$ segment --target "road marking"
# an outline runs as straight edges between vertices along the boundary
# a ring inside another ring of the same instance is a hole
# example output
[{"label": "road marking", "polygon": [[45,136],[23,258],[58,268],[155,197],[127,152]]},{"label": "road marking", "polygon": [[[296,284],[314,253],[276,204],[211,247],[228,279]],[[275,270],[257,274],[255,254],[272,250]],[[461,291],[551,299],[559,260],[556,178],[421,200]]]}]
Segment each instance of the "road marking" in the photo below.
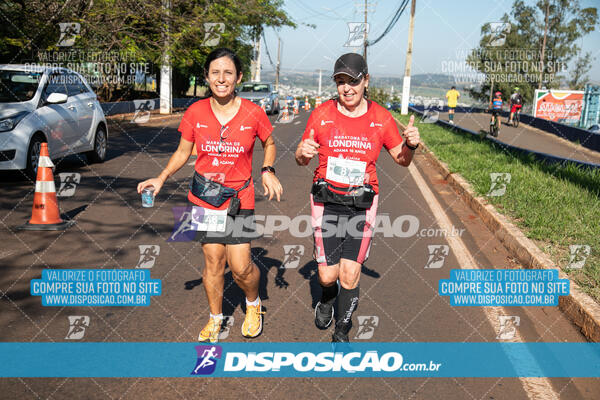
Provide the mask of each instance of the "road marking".
[{"label": "road marking", "polygon": [[[440,228],[446,230],[446,232],[451,232],[453,228],[452,223],[414,163],[411,163],[408,168],[420,191],[427,203]],[[554,390],[548,378],[544,377],[535,378],[527,377],[520,377],[519,379],[529,399],[559,399],[558,394]],[[447,241],[458,261],[459,265],[462,269],[475,268],[479,268],[474,258],[460,237],[456,236],[446,236]],[[481,307],[494,331],[499,320],[499,316],[511,315],[502,307]],[[523,338],[517,330],[514,338],[509,342],[524,342]],[[513,365],[516,365],[520,360],[512,354],[506,353]]]}]

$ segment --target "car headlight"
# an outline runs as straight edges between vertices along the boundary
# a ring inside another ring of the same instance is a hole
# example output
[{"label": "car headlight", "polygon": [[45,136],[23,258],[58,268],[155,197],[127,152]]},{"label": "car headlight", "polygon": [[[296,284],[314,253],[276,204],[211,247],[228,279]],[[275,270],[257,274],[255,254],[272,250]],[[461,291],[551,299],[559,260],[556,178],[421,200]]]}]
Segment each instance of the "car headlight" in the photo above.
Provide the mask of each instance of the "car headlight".
[{"label": "car headlight", "polygon": [[22,119],[30,113],[27,111],[23,111],[8,117],[1,119],[0,120],[0,132],[9,131],[15,128]]}]

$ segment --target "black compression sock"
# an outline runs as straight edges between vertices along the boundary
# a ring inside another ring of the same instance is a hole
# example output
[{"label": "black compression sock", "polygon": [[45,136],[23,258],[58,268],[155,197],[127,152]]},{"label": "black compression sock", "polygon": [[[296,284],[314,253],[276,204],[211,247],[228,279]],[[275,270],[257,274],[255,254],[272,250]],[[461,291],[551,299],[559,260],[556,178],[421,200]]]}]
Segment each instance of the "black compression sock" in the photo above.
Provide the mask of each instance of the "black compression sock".
[{"label": "black compression sock", "polygon": [[355,289],[346,289],[341,286],[338,296],[338,316],[339,314],[338,324],[342,324],[348,326],[351,324],[351,320],[352,314],[356,309],[358,304],[359,296],[359,285]]},{"label": "black compression sock", "polygon": [[338,287],[336,283],[332,284],[334,285],[328,286],[324,286],[321,284],[322,291],[321,302],[322,303],[332,304],[334,301],[338,293]]}]

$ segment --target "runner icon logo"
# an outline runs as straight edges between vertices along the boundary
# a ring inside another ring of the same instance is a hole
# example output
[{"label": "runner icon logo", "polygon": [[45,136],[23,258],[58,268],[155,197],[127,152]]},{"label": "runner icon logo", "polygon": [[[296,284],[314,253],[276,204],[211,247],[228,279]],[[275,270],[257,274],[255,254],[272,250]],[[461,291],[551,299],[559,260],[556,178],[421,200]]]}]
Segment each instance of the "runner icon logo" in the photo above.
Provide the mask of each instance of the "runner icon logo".
[{"label": "runner icon logo", "polygon": [[220,359],[222,355],[222,350],[221,346],[208,346],[204,345],[202,346],[195,346],[196,351],[198,356],[197,363],[191,375],[210,375],[215,371],[217,363],[217,359]]},{"label": "runner icon logo", "polygon": [[284,253],[284,259],[282,265],[281,263],[280,269],[293,269],[298,267],[301,258],[305,253],[305,249],[303,245],[283,245]]},{"label": "runner icon logo", "polygon": [[495,47],[503,46],[506,40],[507,35],[511,32],[511,24],[503,22],[489,22],[490,33],[490,37],[488,42],[488,46]]},{"label": "runner icon logo", "polygon": [[499,321],[500,325],[498,334],[496,339],[503,340],[511,340],[515,337],[517,329],[516,327],[520,326],[520,316],[499,316]]},{"label": "runner icon logo", "polygon": [[511,180],[511,173],[490,173],[491,184],[489,192],[488,191],[487,196],[491,196],[495,197],[502,196],[505,194],[507,187]]},{"label": "runner icon logo", "polygon": [[[203,176],[207,179],[224,185],[225,179],[225,174],[217,172],[218,173],[204,173]],[[215,186],[210,186],[206,185],[202,191],[202,195],[210,197],[211,196],[217,196],[219,193],[219,187]]]},{"label": "runner icon logo", "polygon": [[68,316],[69,324],[69,329],[65,339],[72,340],[78,340],[83,338],[85,333],[86,328],[89,327],[90,320],[90,316]]},{"label": "runner icon logo", "polygon": [[449,255],[449,245],[428,245],[428,249],[429,255],[428,259],[424,268],[427,269],[438,269],[442,267],[445,261],[445,257]]},{"label": "runner icon logo", "polygon": [[150,120],[151,110],[155,110],[155,102],[151,100],[147,99],[141,100],[133,100],[135,111],[134,115],[132,118],[131,122],[139,124],[146,123]]},{"label": "runner icon logo", "polygon": [[348,38],[343,47],[359,47],[364,45],[365,37],[368,33],[370,28],[370,23],[358,22],[348,22],[348,27],[349,31]]},{"label": "runner icon logo", "polygon": [[57,192],[57,197],[70,197],[74,195],[77,186],[80,182],[82,176],[78,173],[59,173],[60,186]]},{"label": "runner icon logo", "polygon": [[225,30],[225,23],[204,23],[205,34],[204,39],[202,43],[202,47],[203,46],[211,47],[216,46],[220,43],[221,35]]},{"label": "runner icon logo", "polygon": [[153,267],[155,263],[156,259],[160,252],[160,245],[139,245],[140,256],[136,268],[141,268],[148,269]]},{"label": "runner icon logo", "polygon": [[570,258],[568,268],[573,269],[580,269],[584,267],[587,258],[591,253],[591,247],[588,245],[569,245],[570,253]]},{"label": "runner icon logo", "polygon": [[197,233],[194,226],[192,212],[192,207],[174,207],[172,209],[175,222],[172,234],[167,241],[175,241],[179,242],[186,241],[190,241],[194,239]]},{"label": "runner icon logo", "polygon": [[357,332],[354,339],[361,340],[366,340],[372,338],[376,327],[378,326],[379,320],[378,316],[357,316],[358,322],[358,327]]},{"label": "runner icon logo", "polygon": [[223,323],[221,329],[221,330],[218,335],[218,340],[223,340],[227,338],[229,334],[230,330],[234,323],[234,317],[232,316],[224,316]]},{"label": "runner icon logo", "polygon": [[70,47],[74,45],[77,36],[80,32],[80,23],[68,22],[66,23],[58,23],[60,31],[60,36],[58,41],[56,45],[60,47]]},{"label": "runner icon logo", "polygon": [[438,121],[439,119],[439,104],[436,102],[426,102],[425,105],[424,112],[422,117],[421,122],[426,123],[434,123]]}]

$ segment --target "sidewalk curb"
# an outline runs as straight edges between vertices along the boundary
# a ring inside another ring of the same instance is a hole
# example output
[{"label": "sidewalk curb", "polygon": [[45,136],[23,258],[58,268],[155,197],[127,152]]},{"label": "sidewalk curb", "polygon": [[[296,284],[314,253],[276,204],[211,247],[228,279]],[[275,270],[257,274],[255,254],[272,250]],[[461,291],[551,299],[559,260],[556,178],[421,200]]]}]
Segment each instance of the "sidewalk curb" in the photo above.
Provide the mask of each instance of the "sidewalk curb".
[{"label": "sidewalk curb", "polygon": [[[450,172],[448,166],[437,158],[434,154],[425,144],[421,143],[423,149],[420,153],[426,157],[443,176],[443,177],[454,190],[483,221],[486,226],[498,238],[514,257],[522,263],[524,268],[535,269],[541,269],[558,268],[560,279],[568,279],[567,275],[545,254],[539,249],[535,243],[524,235],[522,231],[513,224],[482,197],[478,197],[472,189],[470,184],[459,174]],[[589,340],[595,342],[600,342],[600,306],[589,296],[583,292],[575,282],[570,281],[570,295],[559,297],[559,308],[575,325],[579,327],[583,335]],[[402,129],[405,127],[397,120]]]}]

